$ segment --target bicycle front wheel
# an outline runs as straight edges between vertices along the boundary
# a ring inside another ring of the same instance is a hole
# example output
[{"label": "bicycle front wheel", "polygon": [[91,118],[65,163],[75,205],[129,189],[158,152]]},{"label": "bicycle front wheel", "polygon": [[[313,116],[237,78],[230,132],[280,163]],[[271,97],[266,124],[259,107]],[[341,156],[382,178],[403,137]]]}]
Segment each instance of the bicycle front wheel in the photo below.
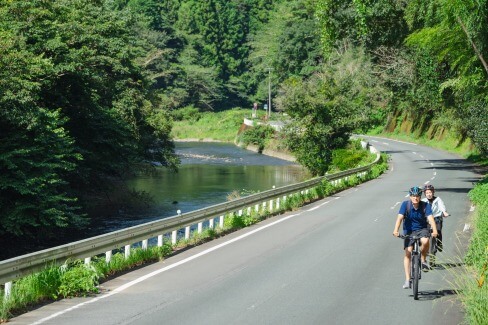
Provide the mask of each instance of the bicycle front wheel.
[{"label": "bicycle front wheel", "polygon": [[413,295],[415,300],[418,300],[418,286],[420,274],[420,256],[418,255],[413,255],[412,262],[412,281]]}]

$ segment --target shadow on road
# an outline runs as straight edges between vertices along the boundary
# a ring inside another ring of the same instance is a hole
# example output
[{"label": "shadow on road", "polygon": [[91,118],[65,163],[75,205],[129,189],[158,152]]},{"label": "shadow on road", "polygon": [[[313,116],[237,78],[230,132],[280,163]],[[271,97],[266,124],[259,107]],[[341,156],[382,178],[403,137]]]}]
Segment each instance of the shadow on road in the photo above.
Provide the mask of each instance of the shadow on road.
[{"label": "shadow on road", "polygon": [[449,296],[457,295],[456,291],[452,289],[446,289],[442,290],[433,290],[419,291],[419,300],[422,301],[429,301]]},{"label": "shadow on road", "polygon": [[[428,160],[430,162],[434,164],[434,166],[432,167],[426,167],[422,169],[427,169],[450,170],[466,170],[470,171],[474,169],[476,165],[466,160],[462,159],[441,159],[439,160]],[[414,162],[425,162],[426,160],[417,160]]]},{"label": "shadow on road", "polygon": [[387,154],[403,153],[408,153],[411,151],[407,150],[383,150],[380,152]]}]

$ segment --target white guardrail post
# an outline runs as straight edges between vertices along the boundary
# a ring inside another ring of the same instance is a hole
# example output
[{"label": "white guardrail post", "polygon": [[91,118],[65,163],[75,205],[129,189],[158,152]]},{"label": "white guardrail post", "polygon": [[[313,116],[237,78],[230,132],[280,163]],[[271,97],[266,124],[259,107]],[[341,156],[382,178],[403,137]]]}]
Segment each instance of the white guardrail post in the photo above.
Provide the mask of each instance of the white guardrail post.
[{"label": "white guardrail post", "polygon": [[4,298],[6,299],[10,296],[12,288],[12,281],[8,281],[10,282],[5,283],[4,290]]},{"label": "white guardrail post", "polygon": [[183,214],[178,210],[176,216],[170,217],[117,231],[40,251],[5,260],[0,262],[0,283],[4,283],[4,293],[6,298],[11,294],[12,282],[34,272],[44,269],[47,264],[54,263],[62,266],[66,260],[81,259],[88,265],[91,261],[91,257],[105,253],[105,259],[108,264],[112,257],[112,251],[124,248],[125,259],[130,256],[131,245],[141,243],[143,249],[148,249],[149,239],[157,237],[157,243],[159,247],[163,246],[164,234],[171,234],[171,242],[174,246],[177,242],[178,230],[186,229],[184,237],[188,239],[191,225],[197,225],[199,234],[203,229],[203,223],[209,220],[210,229],[214,227],[214,216],[219,216],[219,227],[223,230],[225,214],[234,213],[243,214],[243,209],[247,209],[248,216],[252,214],[252,206],[257,214],[261,205],[264,212],[268,206],[269,211],[278,210],[287,200],[292,195],[308,194],[310,189],[315,187],[325,180],[337,185],[345,177],[356,175],[364,175],[379,161],[380,155],[371,145],[369,150],[377,155],[376,160],[369,165],[305,181],[297,184],[293,184],[251,195],[228,202],[215,205]]},{"label": "white guardrail post", "polygon": [[105,252],[105,256],[106,256],[105,260],[107,264],[110,263],[112,256],[112,250]]}]

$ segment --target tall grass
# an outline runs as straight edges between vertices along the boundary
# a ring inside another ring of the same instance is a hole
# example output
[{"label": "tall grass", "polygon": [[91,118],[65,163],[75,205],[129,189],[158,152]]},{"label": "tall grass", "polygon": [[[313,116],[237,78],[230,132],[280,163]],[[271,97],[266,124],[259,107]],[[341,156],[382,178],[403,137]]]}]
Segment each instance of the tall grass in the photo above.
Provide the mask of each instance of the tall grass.
[{"label": "tall grass", "polygon": [[193,114],[188,117],[188,114],[174,120],[171,134],[176,139],[192,139],[200,141],[203,140],[209,141],[210,140],[228,142],[233,142],[236,137],[238,131],[243,122],[244,117],[250,117],[251,113],[251,109],[245,110],[246,109],[235,108],[235,109],[218,112],[198,112]]},{"label": "tall grass", "polygon": [[473,225],[474,229],[465,259],[465,271],[458,278],[459,291],[461,300],[466,311],[466,317],[469,324],[487,324],[488,320],[488,285],[487,281],[488,273],[488,177],[485,177],[483,181],[478,184],[469,193],[469,197],[476,206],[476,209],[473,218]]}]

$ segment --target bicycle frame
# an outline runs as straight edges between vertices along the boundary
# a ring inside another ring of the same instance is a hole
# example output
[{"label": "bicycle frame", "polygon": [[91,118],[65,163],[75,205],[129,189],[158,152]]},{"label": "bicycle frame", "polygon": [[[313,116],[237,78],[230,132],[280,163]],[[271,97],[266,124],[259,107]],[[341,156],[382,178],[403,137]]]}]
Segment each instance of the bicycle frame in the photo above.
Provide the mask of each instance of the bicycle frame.
[{"label": "bicycle frame", "polygon": [[414,235],[400,235],[399,237],[403,239],[410,238],[414,241],[410,259],[410,284],[413,291],[414,300],[418,300],[418,283],[421,278],[421,255],[420,248],[421,244],[420,241],[421,237]]}]

